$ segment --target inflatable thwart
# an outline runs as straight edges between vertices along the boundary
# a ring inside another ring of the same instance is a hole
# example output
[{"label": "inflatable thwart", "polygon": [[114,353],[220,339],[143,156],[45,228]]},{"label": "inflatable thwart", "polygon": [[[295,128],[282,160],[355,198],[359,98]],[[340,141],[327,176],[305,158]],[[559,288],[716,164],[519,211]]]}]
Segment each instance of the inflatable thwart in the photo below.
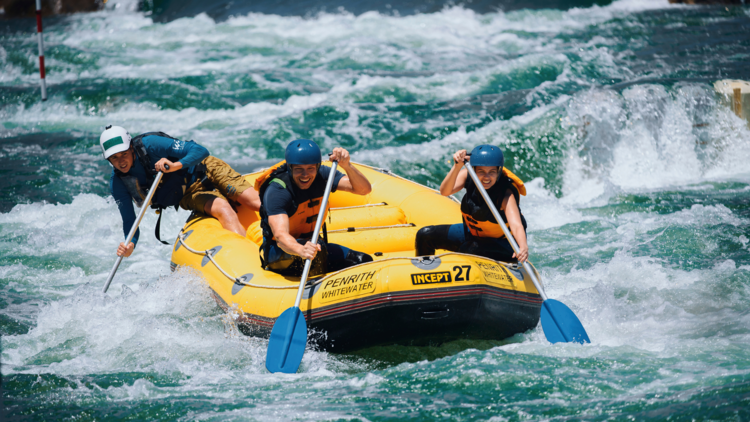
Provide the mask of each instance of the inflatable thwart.
[{"label": "inflatable thwart", "polygon": [[[355,164],[371,182],[373,192],[363,197],[344,192],[332,192],[329,202],[330,212],[326,220],[328,241],[372,255],[373,261],[309,279],[300,306],[310,331],[309,343],[322,350],[344,352],[382,344],[424,345],[462,338],[500,340],[536,327],[539,321],[542,300],[525,269],[514,264],[495,261],[480,256],[449,252],[433,256],[415,257],[414,242],[417,231],[426,225],[462,223],[459,204],[429,188],[399,177],[386,170]],[[223,229],[217,219],[192,215],[178,236],[172,255],[172,270],[181,265],[193,268],[202,274],[220,307],[237,313],[237,326],[246,335],[268,337],[276,319],[294,303],[300,279],[263,270],[259,254],[262,236],[258,214],[245,208],[239,208],[240,221],[248,230],[245,238]],[[252,185],[264,172],[258,172],[245,176]]]}]

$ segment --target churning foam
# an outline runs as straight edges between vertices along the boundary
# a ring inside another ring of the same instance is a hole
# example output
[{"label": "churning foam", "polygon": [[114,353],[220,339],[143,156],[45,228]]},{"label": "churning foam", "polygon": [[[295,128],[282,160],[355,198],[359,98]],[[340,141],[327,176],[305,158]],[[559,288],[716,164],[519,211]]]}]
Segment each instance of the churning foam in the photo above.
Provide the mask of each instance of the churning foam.
[{"label": "churning foam", "polygon": [[564,190],[566,197],[578,196],[584,187],[597,194],[604,194],[608,186],[624,190],[662,188],[668,186],[690,184],[713,178],[748,174],[746,163],[750,153],[750,134],[743,122],[722,105],[710,88],[703,85],[683,83],[670,90],[660,85],[638,85],[625,89],[621,94],[611,90],[594,90],[577,94],[568,106],[568,123],[575,128],[565,176],[566,181]]}]

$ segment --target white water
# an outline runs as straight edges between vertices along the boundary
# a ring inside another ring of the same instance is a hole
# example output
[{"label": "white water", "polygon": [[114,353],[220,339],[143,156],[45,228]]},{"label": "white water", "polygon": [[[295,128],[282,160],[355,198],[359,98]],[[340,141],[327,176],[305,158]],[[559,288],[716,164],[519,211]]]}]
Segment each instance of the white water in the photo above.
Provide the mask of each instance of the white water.
[{"label": "white water", "polygon": [[[141,372],[176,380],[178,387],[162,387],[145,375],[134,382],[102,390],[82,383],[67,393],[82,401],[100,394],[119,403],[205,395],[220,402],[261,393],[268,401],[230,412],[201,411],[187,418],[288,420],[303,413],[307,419],[342,418],[357,409],[358,403],[320,411],[321,391],[344,391],[351,395],[370,396],[413,393],[423,377],[446,374],[446,382],[485,382],[494,369],[515,358],[561,358],[560,378],[583,372],[627,399],[682,386],[704,385],[724,376],[746,377],[749,372],[738,360],[750,344],[746,307],[750,269],[743,255],[721,256],[728,245],[750,254],[746,218],[720,198],[748,196],[750,133],[705,83],[639,84],[620,90],[602,89],[582,75],[582,66],[590,64],[607,77],[628,80],[632,72],[621,64],[628,52],[617,51],[618,40],[598,35],[572,49],[558,37],[655,8],[669,8],[666,2],[619,1],[610,6],[566,11],[526,11],[480,15],[457,6],[432,15],[405,16],[323,14],[309,18],[249,15],[217,24],[204,15],[160,25],[128,8],[69,18],[68,31],[49,30],[47,41],[94,54],[96,67],[51,61],[50,100],[46,104],[0,106],[0,138],[36,133],[65,133],[92,140],[88,151],[64,149],[61,155],[82,167],[71,188],[103,178],[89,173],[99,155],[95,138],[105,124],[118,123],[134,133],[154,129],[200,142],[221,158],[247,164],[280,157],[268,144],[294,121],[303,124],[306,112],[329,106],[349,114],[328,132],[318,128],[315,137],[328,149],[338,144],[331,133],[351,135],[358,144],[352,149],[354,160],[428,176],[439,183],[427,168],[460,148],[488,142],[509,149],[519,145],[519,133],[544,135],[562,127],[561,197],[541,176],[528,181],[522,208],[528,220],[532,259],[539,263],[548,295],[572,307],[593,340],[591,345],[549,345],[540,327],[488,352],[465,350],[438,362],[405,363],[381,372],[356,359],[309,351],[297,376],[269,375],[263,369],[266,341],[242,336],[215,303],[197,275],[187,272],[169,273],[170,247],[158,245],[151,235],[157,216],[148,213],[134,257],[125,260],[106,298],[100,294],[123,234],[115,203],[95,195],[78,193],[71,204],[25,203],[0,216],[0,254],[9,260],[0,270],[4,298],[11,302],[2,313],[31,327],[28,333],[3,337],[2,373],[74,375]],[[293,95],[278,102],[260,101],[225,109],[162,108],[153,102],[109,102],[94,108],[63,96],[55,86],[100,78],[151,81],[224,72],[239,67],[261,87],[273,90],[309,88],[311,93]],[[395,135],[422,128],[437,129],[448,126],[442,114],[417,123],[388,108],[397,102],[451,107],[507,79],[514,84],[546,65],[559,70],[556,77],[526,90],[520,100],[529,110],[472,128],[483,119],[481,113],[462,117],[457,130],[417,143],[398,144],[381,126],[390,124]],[[37,77],[8,62],[6,49],[0,47],[0,85],[36,85]],[[187,212],[168,210],[162,221],[163,238],[171,240],[185,221]],[[37,146],[1,145],[0,156],[45,154]],[[647,374],[633,388],[611,373],[621,370]],[[346,58],[374,71],[366,74],[335,66]],[[602,370],[580,368],[583,359],[615,362]],[[414,383],[394,388],[392,378],[414,375]],[[582,49],[583,65],[559,51]],[[637,208],[629,197],[647,197],[650,207]],[[660,200],[676,202],[676,210],[658,210]],[[564,88],[574,83],[587,88],[568,94]],[[700,203],[678,202],[693,194],[700,195]],[[740,187],[716,186],[710,182],[739,182]],[[549,401],[570,399],[560,392]],[[310,400],[319,406],[305,414]],[[520,385],[535,378],[533,374],[519,380]]]}]

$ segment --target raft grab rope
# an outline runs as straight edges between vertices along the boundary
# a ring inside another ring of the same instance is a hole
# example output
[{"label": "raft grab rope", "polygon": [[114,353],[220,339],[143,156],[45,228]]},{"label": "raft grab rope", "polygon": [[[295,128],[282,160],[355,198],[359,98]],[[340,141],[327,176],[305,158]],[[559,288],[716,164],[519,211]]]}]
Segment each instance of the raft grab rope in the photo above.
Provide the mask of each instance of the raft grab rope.
[{"label": "raft grab rope", "polygon": [[[204,251],[199,251],[191,248],[185,243],[184,239],[186,235],[182,230],[178,236],[178,242],[192,253],[204,255],[212,263],[228,278],[238,284],[252,287],[274,289],[297,289],[298,285],[282,286],[277,286],[261,285],[247,282],[246,279],[247,274],[240,277],[233,277],[223,270],[213,258],[220,248],[215,247]],[[339,270],[319,278],[308,280],[307,286],[311,288],[321,283],[325,280],[351,268],[352,267]],[[486,259],[488,258],[475,255],[453,252],[449,252],[438,255],[430,256],[431,259],[439,258],[449,255],[455,255]],[[396,260],[413,259],[408,257],[393,257],[383,259],[376,261],[379,263]],[[510,268],[516,271],[520,270],[518,264],[512,264],[496,261],[495,262]],[[532,267],[538,276],[539,275],[535,268]]]},{"label": "raft grab rope", "polygon": [[186,244],[184,240],[186,234],[181,231],[178,237],[178,242],[189,251],[195,254],[199,254],[204,255],[204,261],[201,266],[204,266],[208,263],[207,260],[214,264],[218,270],[228,278],[238,284],[253,287],[273,289],[295,289],[299,286],[294,285],[288,286],[274,286],[262,285],[246,282],[246,275],[239,277],[234,277],[230,275],[213,259],[214,255],[222,248],[219,246],[203,251],[193,249]]}]

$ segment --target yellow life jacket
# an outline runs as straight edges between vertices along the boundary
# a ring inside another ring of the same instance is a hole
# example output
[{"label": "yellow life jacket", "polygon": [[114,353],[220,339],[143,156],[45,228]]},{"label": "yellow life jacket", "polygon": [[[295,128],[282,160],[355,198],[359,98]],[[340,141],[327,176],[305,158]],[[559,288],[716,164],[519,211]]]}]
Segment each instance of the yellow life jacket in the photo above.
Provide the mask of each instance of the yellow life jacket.
[{"label": "yellow life jacket", "polygon": [[[468,178],[465,187],[467,191],[462,200],[461,209],[464,225],[471,235],[476,237],[493,238],[500,238],[504,236],[502,229],[484,200],[473,180]],[[487,192],[499,212],[502,219],[507,223],[507,218],[501,207],[506,192],[509,188],[513,194],[520,209],[520,195],[526,195],[526,190],[522,180],[504,167],[502,174],[498,176],[498,180]],[[522,222],[525,230],[526,226],[525,220],[522,216]]]},{"label": "yellow life jacket", "polygon": [[256,180],[254,184],[254,189],[258,192],[260,192],[261,187],[272,174],[278,169],[282,166],[286,164],[285,160],[281,161],[263,172]]},{"label": "yellow life jacket", "polygon": [[513,185],[518,191],[521,195],[526,196],[526,189],[523,181],[517,176],[509,170],[503,166],[503,174],[508,177],[511,181]]},{"label": "yellow life jacket", "polygon": [[[294,214],[289,217],[289,234],[295,238],[305,237],[313,233],[325,189],[325,181],[317,176],[309,190],[312,197],[299,204],[294,192],[293,181],[286,163],[282,161],[264,172],[255,182],[255,187],[259,194],[262,201],[266,191],[271,183],[277,183],[289,192],[292,196],[293,206],[296,210]],[[268,222],[268,216],[264,205],[262,203],[260,211],[263,233],[265,238],[276,240]],[[327,217],[329,206],[327,206],[323,219]],[[335,177],[334,174],[328,177]]]}]

